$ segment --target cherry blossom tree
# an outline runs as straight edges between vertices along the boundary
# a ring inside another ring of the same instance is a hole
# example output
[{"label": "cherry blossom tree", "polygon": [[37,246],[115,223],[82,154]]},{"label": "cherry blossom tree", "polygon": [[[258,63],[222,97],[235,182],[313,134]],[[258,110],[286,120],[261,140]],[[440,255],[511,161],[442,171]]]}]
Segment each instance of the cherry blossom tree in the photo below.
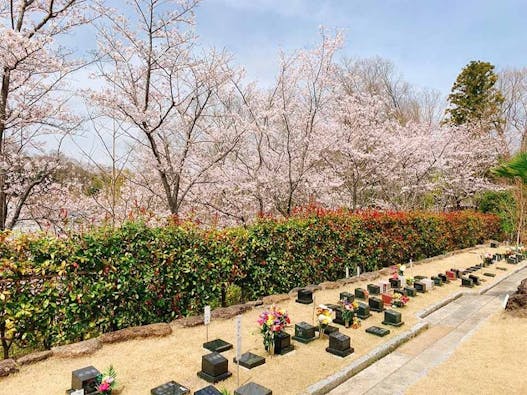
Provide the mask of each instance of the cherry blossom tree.
[{"label": "cherry blossom tree", "polygon": [[163,196],[169,211],[173,214],[179,214],[195,188],[206,179],[207,173],[213,170],[236,146],[243,131],[237,127],[237,114],[229,111],[229,105],[237,91],[231,82],[241,77],[229,67],[229,55],[214,50],[206,51],[198,47],[193,28],[193,11],[198,1],[188,0],[136,0],[127,8],[106,11],[104,21],[98,25],[98,41],[101,58],[95,77],[103,82],[105,88],[90,93],[92,100],[109,119],[116,119],[125,126],[129,137],[133,142],[139,158],[145,159],[138,164],[136,183],[143,175],[151,173],[142,169],[155,169],[156,179],[143,177],[143,186],[159,197]]},{"label": "cherry blossom tree", "polygon": [[[59,45],[60,38],[90,19],[87,3],[82,0],[13,0],[0,3],[0,71],[1,75],[0,90],[0,230],[13,227],[18,223],[23,207],[33,194],[45,192],[47,183],[59,162],[58,157],[64,136],[75,130],[80,121],[67,107],[71,95],[64,94],[66,78],[83,64],[70,58],[71,53]],[[50,148],[49,143],[53,140],[57,142]]]}]

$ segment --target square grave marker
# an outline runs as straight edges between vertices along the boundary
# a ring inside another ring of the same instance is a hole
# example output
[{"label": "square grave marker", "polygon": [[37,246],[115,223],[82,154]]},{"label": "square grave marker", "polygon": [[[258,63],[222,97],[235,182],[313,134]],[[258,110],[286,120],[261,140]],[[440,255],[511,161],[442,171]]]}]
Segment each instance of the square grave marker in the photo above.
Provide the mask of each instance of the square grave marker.
[{"label": "square grave marker", "polygon": [[406,296],[412,297],[416,297],[417,296],[416,289],[414,287],[410,287],[408,286],[404,288],[405,293],[406,291]]},{"label": "square grave marker", "polygon": [[274,350],[274,354],[281,355],[283,355],[289,352],[293,351],[294,347],[291,343],[291,337],[288,333],[284,332],[279,332],[275,334],[274,343],[275,345]]},{"label": "square grave marker", "polygon": [[357,317],[363,320],[369,318],[371,315],[370,310],[368,305],[362,302],[359,302],[357,312]]},{"label": "square grave marker", "polygon": [[215,383],[226,379],[232,375],[228,370],[228,360],[220,354],[215,352],[202,356],[202,370],[196,374],[206,381],[211,383]]},{"label": "square grave marker", "polygon": [[194,395],[221,395],[222,393],[216,388],[212,385],[210,385],[208,386],[203,388],[198,390],[199,391],[194,392]]},{"label": "square grave marker", "polygon": [[473,281],[471,278],[463,277],[461,279],[462,281],[461,286],[464,287],[468,287],[472,288],[474,286]]},{"label": "square grave marker", "polygon": [[[240,366],[250,369],[262,365],[266,362],[265,358],[247,351],[246,353],[242,354],[240,358]],[[233,361],[236,365],[237,361],[236,356],[235,358],[234,356]]]},{"label": "square grave marker", "polygon": [[355,297],[358,299],[362,299],[362,300],[366,299],[365,290],[361,288],[356,288],[354,292],[355,292]]},{"label": "square grave marker", "polygon": [[369,305],[370,311],[381,312],[384,310],[384,304],[382,300],[376,297],[372,297],[368,299]]},{"label": "square grave marker", "polygon": [[74,371],[72,373],[71,385],[71,389],[76,390],[84,390],[85,395],[97,394],[97,377],[100,373],[96,368],[92,366],[88,366]]},{"label": "square grave marker", "polygon": [[397,311],[393,310],[386,310],[384,313],[384,320],[381,324],[388,325],[398,327],[404,324],[405,323],[401,321],[401,313]]},{"label": "square grave marker", "polygon": [[250,382],[240,387],[234,391],[234,395],[272,395],[272,391],[269,389],[265,387],[253,382]]},{"label": "square grave marker", "polygon": [[305,304],[309,304],[313,303],[313,294],[311,290],[304,289],[300,289],[297,294],[297,297],[296,302],[298,303]]},{"label": "square grave marker", "polygon": [[443,286],[443,282],[441,278],[436,276],[432,276],[431,279],[434,283],[434,285],[439,286]]},{"label": "square grave marker", "polygon": [[480,278],[478,276],[474,275],[469,275],[469,278],[472,279],[474,285],[478,285],[477,286],[481,285]]},{"label": "square grave marker", "polygon": [[372,326],[364,330],[368,333],[381,337],[383,337],[390,333],[390,330],[376,326]]},{"label": "square grave marker", "polygon": [[339,296],[339,300],[344,301],[350,302],[350,303],[354,301],[355,297],[352,293],[348,292],[341,292]]},{"label": "square grave marker", "polygon": [[306,344],[316,339],[315,334],[315,326],[311,325],[306,322],[301,322],[296,324],[295,325],[295,335],[291,338],[294,340]]},{"label": "square grave marker", "polygon": [[153,389],[151,389],[150,394],[153,395],[183,395],[190,394],[190,389],[174,381],[171,381],[164,384]]},{"label": "square grave marker", "polygon": [[451,268],[450,271],[456,274],[456,277],[459,278],[461,277],[460,271],[459,269]]},{"label": "square grave marker", "polygon": [[498,267],[497,265],[496,269],[499,270],[503,271],[507,271],[507,268],[502,267]]},{"label": "square grave marker", "polygon": [[449,283],[450,281],[446,274],[440,273],[439,273],[437,277],[439,277],[444,284]]},{"label": "square grave marker", "polygon": [[413,285],[414,285],[414,287],[417,292],[424,293],[427,291],[427,287],[426,284],[420,281],[415,281]]},{"label": "square grave marker", "polygon": [[221,339],[217,339],[210,341],[203,344],[203,347],[208,350],[212,352],[216,352],[220,353],[228,350],[233,348],[233,345]]},{"label": "square grave marker", "polygon": [[380,286],[373,284],[368,284],[367,287],[368,291],[370,295],[379,295],[381,290],[380,287]]},{"label": "square grave marker", "polygon": [[401,279],[399,278],[390,278],[389,280],[391,288],[395,288],[397,289],[401,288]]},{"label": "square grave marker", "polygon": [[329,335],[329,347],[326,348],[326,351],[330,353],[341,357],[345,357],[349,355],[354,352],[354,349],[350,347],[350,337],[341,333],[333,333]]}]

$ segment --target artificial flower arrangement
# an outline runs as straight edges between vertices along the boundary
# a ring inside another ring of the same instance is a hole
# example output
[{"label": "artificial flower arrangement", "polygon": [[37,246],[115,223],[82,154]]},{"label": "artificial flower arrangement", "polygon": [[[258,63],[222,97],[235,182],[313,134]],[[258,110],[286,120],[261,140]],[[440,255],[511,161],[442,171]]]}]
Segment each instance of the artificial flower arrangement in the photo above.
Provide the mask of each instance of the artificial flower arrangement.
[{"label": "artificial flower arrangement", "polygon": [[326,328],[333,320],[332,318],[333,310],[326,306],[327,305],[320,304],[316,309],[316,313],[319,329],[319,337],[322,337]]},{"label": "artificial flower arrangement", "polygon": [[410,299],[406,296],[402,295],[398,293],[396,293],[393,295],[392,302],[392,306],[401,308],[405,306],[408,302]]},{"label": "artificial flower arrangement", "polygon": [[403,264],[398,264],[393,266],[392,267],[392,278],[396,279],[400,277],[398,276],[404,276],[404,271],[406,270],[406,266]]},{"label": "artificial flower arrangement", "polygon": [[262,334],[263,338],[264,345],[266,350],[269,351],[274,347],[274,342],[275,334],[280,332],[291,322],[288,314],[286,310],[276,307],[274,304],[270,309],[261,313],[257,321],[260,327],[260,333]]},{"label": "artificial flower arrangement", "polygon": [[117,385],[116,379],[117,375],[115,370],[111,364],[107,371],[97,376],[97,384],[96,388],[98,394],[103,394],[110,395]]},{"label": "artificial flower arrangement", "polygon": [[493,255],[490,253],[486,253],[483,260],[485,264],[491,264],[492,262]]},{"label": "artificial flower arrangement", "polygon": [[360,327],[360,320],[357,316],[358,306],[358,301],[349,302],[348,300],[342,300],[338,303],[343,306],[342,314],[342,318],[345,323],[345,327],[349,327],[350,322],[353,329],[356,329]]},{"label": "artificial flower arrangement", "polygon": [[413,277],[407,277],[406,280],[406,284],[410,286],[414,286],[413,285],[415,281]]}]

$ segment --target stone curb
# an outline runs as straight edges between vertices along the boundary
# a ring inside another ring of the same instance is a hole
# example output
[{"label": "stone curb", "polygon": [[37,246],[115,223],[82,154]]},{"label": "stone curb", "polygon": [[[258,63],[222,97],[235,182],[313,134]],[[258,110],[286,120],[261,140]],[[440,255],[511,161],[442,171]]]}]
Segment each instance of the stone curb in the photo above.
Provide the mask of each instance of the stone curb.
[{"label": "stone curb", "polygon": [[484,294],[502,282],[518,272],[527,267],[527,261],[525,260],[520,263],[519,263],[517,268],[509,273],[507,274],[497,282],[493,284],[488,285],[485,287],[479,290],[478,294],[482,295]]},{"label": "stone curb", "polygon": [[387,342],[377,347],[367,354],[353,362],[336,373],[308,387],[304,394],[317,395],[325,394],[366,368],[385,356],[392,352],[400,346],[429,328],[429,322],[419,322],[409,330],[398,335]]},{"label": "stone curb", "polygon": [[429,315],[445,306],[459,298],[463,296],[467,292],[459,292],[446,298],[437,303],[434,304],[416,313],[416,316],[421,319],[423,319]]}]

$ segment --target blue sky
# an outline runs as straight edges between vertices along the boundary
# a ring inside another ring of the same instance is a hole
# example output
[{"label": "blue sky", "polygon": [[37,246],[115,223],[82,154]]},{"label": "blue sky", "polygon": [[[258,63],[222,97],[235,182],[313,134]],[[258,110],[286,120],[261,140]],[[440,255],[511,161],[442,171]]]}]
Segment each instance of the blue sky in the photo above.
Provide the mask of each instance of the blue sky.
[{"label": "blue sky", "polygon": [[446,94],[463,66],[471,60],[482,60],[489,61],[499,67],[527,67],[527,0],[332,0],[204,0],[196,10],[197,30],[203,45],[228,49],[234,56],[236,63],[246,68],[249,78],[259,80],[264,83],[271,81],[276,71],[279,49],[290,50],[310,46],[317,42],[319,26],[342,29],[346,36],[345,48],[341,51],[341,56],[366,57],[379,56],[392,60],[407,81],[420,86],[434,88]]}]

